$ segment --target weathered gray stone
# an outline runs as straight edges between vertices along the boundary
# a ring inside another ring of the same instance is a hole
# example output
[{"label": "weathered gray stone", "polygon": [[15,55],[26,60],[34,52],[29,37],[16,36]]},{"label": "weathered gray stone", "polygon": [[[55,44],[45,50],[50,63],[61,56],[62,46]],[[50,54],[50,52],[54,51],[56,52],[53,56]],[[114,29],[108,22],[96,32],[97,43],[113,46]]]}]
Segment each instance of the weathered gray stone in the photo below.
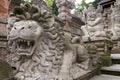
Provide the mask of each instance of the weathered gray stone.
[{"label": "weathered gray stone", "polygon": [[119,71],[120,73],[120,64],[113,64],[112,66],[108,67],[103,67],[100,69],[104,70],[115,71]]},{"label": "weathered gray stone", "polygon": [[118,53],[116,54],[111,54],[111,58],[114,59],[120,59],[120,54]]},{"label": "weathered gray stone", "polygon": [[89,39],[93,40],[97,40],[106,39],[106,33],[104,29],[103,20],[102,14],[101,13],[99,9],[99,7],[97,11],[92,5],[90,5],[87,10],[85,10],[83,15],[85,23],[87,23],[85,25],[80,28],[83,30],[84,35],[83,36],[83,40],[85,41],[89,41]]},{"label": "weathered gray stone", "polygon": [[58,13],[59,11],[58,17],[63,20],[71,21],[72,17],[70,15],[70,9],[73,8],[74,3],[71,2],[67,0],[56,0],[56,4],[58,8]]},{"label": "weathered gray stone", "polygon": [[[91,68],[89,68],[90,60],[91,60],[86,48],[82,45],[79,43],[81,39],[77,38],[77,40],[73,38],[73,43],[71,43],[71,36],[67,35],[68,34],[63,34],[64,32],[62,29],[61,25],[57,22],[54,16],[45,10],[41,8],[40,9],[37,7],[33,5],[28,4],[24,4],[19,7],[20,8],[15,8],[11,14],[9,16],[8,25],[8,29],[9,33],[8,37],[9,49],[10,47],[12,53],[11,56],[11,62],[10,62],[13,67],[16,67],[16,70],[17,72],[15,76],[18,80],[36,80],[34,79],[43,80],[72,80],[74,79],[74,75],[71,72],[71,70],[74,71],[81,70],[81,69],[85,71],[86,72],[91,71]],[[76,70],[76,68],[73,68],[74,65],[78,67],[78,69]],[[81,71],[81,75],[77,74],[77,76],[81,76],[83,74]],[[20,14],[19,12],[20,10]]]},{"label": "weathered gray stone", "polygon": [[120,14],[119,16],[120,12],[120,0],[115,0],[117,1],[113,4],[115,5],[111,7],[112,12],[111,17],[111,21],[112,25],[111,32],[113,35],[111,38],[112,40],[116,40],[120,38],[120,26],[119,28],[120,22]]},{"label": "weathered gray stone", "polygon": [[116,76],[108,75],[100,74],[102,75],[97,75],[90,79],[91,80],[120,80],[120,77]]}]

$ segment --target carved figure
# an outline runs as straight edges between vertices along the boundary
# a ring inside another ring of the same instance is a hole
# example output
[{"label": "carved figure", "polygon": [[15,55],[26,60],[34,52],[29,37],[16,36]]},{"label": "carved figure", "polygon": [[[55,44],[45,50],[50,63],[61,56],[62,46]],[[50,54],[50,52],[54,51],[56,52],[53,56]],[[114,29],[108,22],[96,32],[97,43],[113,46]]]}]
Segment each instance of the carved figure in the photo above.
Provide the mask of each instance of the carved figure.
[{"label": "carved figure", "polygon": [[[95,10],[95,9],[91,4],[85,12],[84,11],[85,15],[84,13],[85,17],[84,15],[85,19],[84,20],[86,24],[87,25],[82,26],[81,29],[83,30],[84,34],[83,39],[87,40],[89,38],[93,40],[100,39],[104,39],[106,36],[106,32],[104,30],[103,19],[101,13],[100,14],[99,10]],[[100,9],[100,8],[101,7],[97,8]]]},{"label": "carved figure", "polygon": [[114,6],[111,6],[112,13],[111,16],[111,20],[112,26],[111,31],[113,35],[111,38],[114,39],[119,39],[120,37],[120,14],[119,16],[120,12],[120,1],[119,0],[115,0],[117,1],[114,3]]},{"label": "carved figure", "polygon": [[[75,44],[73,45],[77,47],[71,47],[73,46],[70,42],[70,40],[64,35],[63,37],[63,33],[61,27],[59,23],[55,21],[54,16],[47,12],[47,11],[40,9],[35,6],[28,4],[24,4],[26,5],[22,5],[18,8],[15,8],[13,12],[10,14],[8,22],[9,33],[8,38],[9,42],[9,46],[12,52],[13,52],[12,56],[12,60],[11,62],[12,66],[16,68],[16,73],[15,78],[17,78],[17,80],[73,80],[73,76],[70,72],[72,68],[73,64],[77,66],[76,63],[79,64],[83,62],[88,62],[85,64],[86,66],[85,70],[86,69],[90,69],[88,68],[89,64],[89,57],[86,49]],[[81,58],[81,55],[84,55],[84,59]],[[84,50],[82,52],[82,54],[80,50]],[[81,69],[81,67],[78,68]]]},{"label": "carved figure", "polygon": [[70,14],[70,8],[71,10],[74,6],[74,3],[68,0],[57,0],[55,1],[58,8],[58,13],[59,11],[58,17],[63,20],[69,20],[70,21],[72,17],[68,14]]}]

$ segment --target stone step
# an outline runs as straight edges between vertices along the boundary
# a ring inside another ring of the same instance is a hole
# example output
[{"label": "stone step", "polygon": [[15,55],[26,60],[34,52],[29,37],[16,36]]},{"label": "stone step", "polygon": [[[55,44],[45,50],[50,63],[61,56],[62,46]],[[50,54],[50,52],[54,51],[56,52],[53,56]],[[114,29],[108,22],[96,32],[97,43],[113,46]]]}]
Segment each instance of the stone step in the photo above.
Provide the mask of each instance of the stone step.
[{"label": "stone step", "polygon": [[101,75],[97,75],[90,79],[91,80],[120,80],[120,76],[115,76],[102,74]]},{"label": "stone step", "polygon": [[120,54],[111,54],[111,58],[114,59],[120,59]]},{"label": "stone step", "polygon": [[107,74],[111,75],[120,76],[120,64],[113,64],[112,66],[108,67],[102,67],[101,70],[102,75],[103,74]]},{"label": "stone step", "polygon": [[120,64],[120,54],[111,54],[112,63],[115,64]]},{"label": "stone step", "polygon": [[120,59],[112,59],[112,64],[120,64]]}]

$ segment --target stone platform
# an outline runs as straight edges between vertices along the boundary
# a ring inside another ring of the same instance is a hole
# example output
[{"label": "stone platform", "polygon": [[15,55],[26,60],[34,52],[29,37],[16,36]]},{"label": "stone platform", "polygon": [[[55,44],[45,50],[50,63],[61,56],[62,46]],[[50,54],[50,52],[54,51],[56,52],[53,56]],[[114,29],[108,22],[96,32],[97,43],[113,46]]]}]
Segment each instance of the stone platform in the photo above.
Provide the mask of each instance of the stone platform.
[{"label": "stone platform", "polygon": [[111,58],[114,59],[120,59],[120,53],[116,54],[111,54]]},{"label": "stone platform", "polygon": [[102,67],[101,70],[107,70],[112,71],[116,71],[120,72],[120,64],[113,64],[112,66],[108,67]]},{"label": "stone platform", "polygon": [[90,79],[91,80],[120,80],[120,77],[116,76],[108,75],[100,74],[102,75],[97,75]]}]

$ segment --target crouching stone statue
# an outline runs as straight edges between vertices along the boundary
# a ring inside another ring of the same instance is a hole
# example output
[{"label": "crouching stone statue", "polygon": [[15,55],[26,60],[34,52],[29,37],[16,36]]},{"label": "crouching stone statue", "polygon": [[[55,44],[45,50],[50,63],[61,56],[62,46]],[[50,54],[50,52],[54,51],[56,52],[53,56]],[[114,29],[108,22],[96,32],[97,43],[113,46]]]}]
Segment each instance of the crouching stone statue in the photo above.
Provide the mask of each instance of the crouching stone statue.
[{"label": "crouching stone statue", "polygon": [[98,10],[100,9],[97,10],[96,11],[92,5],[91,6],[90,5],[86,11],[85,11],[83,15],[85,15],[83,17],[85,18],[84,21],[86,24],[80,28],[83,30],[84,34],[83,38],[85,41],[89,39],[94,40],[104,39],[106,36],[106,32],[104,30],[103,19],[101,14]]}]

